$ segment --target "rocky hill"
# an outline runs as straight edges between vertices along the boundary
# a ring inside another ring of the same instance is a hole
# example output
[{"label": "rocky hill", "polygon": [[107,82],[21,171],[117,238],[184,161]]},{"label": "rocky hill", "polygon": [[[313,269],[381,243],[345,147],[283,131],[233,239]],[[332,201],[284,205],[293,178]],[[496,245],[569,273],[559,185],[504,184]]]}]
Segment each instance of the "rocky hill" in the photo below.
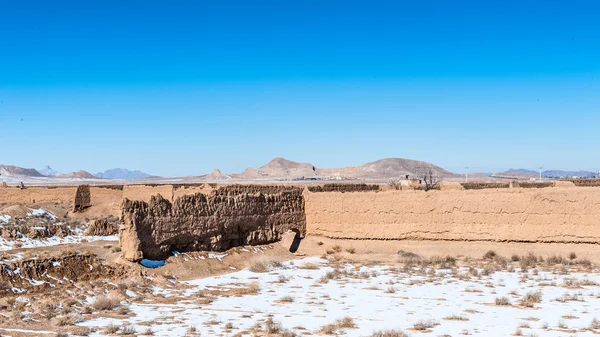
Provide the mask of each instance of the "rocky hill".
[{"label": "rocky hill", "polygon": [[41,173],[34,169],[30,168],[24,168],[16,166],[10,165],[0,165],[0,175],[10,177],[44,177]]},{"label": "rocky hill", "polygon": [[242,173],[238,175],[241,178],[270,178],[283,179],[290,178],[292,179],[300,177],[308,177],[317,176],[316,169],[312,164],[306,163],[299,163],[278,157],[273,159],[268,163],[262,166],[257,169],[249,168]]},{"label": "rocky hill", "polygon": [[447,178],[452,177],[459,177],[460,175],[450,172],[440,167],[427,162],[400,158],[386,158],[376,161],[367,163],[360,166],[335,169],[324,169],[318,170],[320,175],[332,176],[338,174],[347,178],[376,179],[384,179],[399,178],[407,175],[411,176],[415,176],[419,173],[431,168],[436,175]]}]

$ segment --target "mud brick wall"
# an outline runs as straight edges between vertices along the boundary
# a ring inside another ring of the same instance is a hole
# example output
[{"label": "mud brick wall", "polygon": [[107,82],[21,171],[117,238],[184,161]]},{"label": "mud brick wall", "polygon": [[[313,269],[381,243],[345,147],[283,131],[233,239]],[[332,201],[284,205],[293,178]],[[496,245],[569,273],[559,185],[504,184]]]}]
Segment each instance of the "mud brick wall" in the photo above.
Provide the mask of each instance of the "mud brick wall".
[{"label": "mud brick wall", "polygon": [[87,208],[92,206],[91,200],[90,185],[81,185],[78,186],[75,194],[74,201],[73,211],[75,212],[82,211]]},{"label": "mud brick wall", "polygon": [[172,251],[191,251],[202,250],[223,251],[236,246],[272,243],[281,239],[281,235],[291,230],[302,238],[306,232],[306,221],[302,188],[292,187],[249,185],[232,185],[219,188],[208,194],[198,193],[179,197],[173,203],[159,195],[152,197],[149,202],[124,199],[122,210],[122,222],[119,232],[119,238],[124,257],[134,262],[143,258],[154,259],[163,259],[169,256]]}]

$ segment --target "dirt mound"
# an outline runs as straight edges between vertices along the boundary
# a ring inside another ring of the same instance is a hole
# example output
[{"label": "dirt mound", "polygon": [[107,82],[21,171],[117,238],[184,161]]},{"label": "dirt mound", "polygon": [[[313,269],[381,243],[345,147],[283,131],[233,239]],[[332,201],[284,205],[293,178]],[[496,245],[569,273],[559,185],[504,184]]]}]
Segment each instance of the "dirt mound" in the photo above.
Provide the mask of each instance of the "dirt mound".
[{"label": "dirt mound", "polygon": [[79,171],[67,174],[63,174],[54,176],[56,178],[71,178],[90,179],[100,179],[86,171],[82,170]]},{"label": "dirt mound", "polygon": [[0,214],[3,215],[7,215],[13,218],[23,218],[27,217],[27,215],[31,213],[31,209],[23,205],[12,205],[0,209]]},{"label": "dirt mound", "polygon": [[88,281],[100,278],[115,278],[124,275],[125,271],[122,267],[110,266],[102,262],[93,255],[83,255],[73,254],[60,257],[55,257],[43,259],[33,259],[4,264],[0,264],[0,293],[15,292],[21,292],[25,291],[30,292],[45,291],[59,286],[70,285],[74,282],[83,281]]},{"label": "dirt mound", "polygon": [[86,236],[109,236],[118,234],[118,230],[119,224],[114,222],[112,222],[107,219],[99,219],[95,220],[91,220],[88,228],[84,234]]},{"label": "dirt mound", "polygon": [[45,177],[35,169],[28,169],[16,166],[10,165],[0,165],[0,175],[10,177]]},{"label": "dirt mound", "polygon": [[122,218],[123,223],[119,231],[119,238],[124,258],[135,261],[143,259],[166,259],[174,250],[182,252],[202,250],[223,251],[236,246],[263,244],[278,241],[284,233],[293,230],[301,237],[305,236],[306,226],[303,192],[301,188],[256,185],[248,186],[234,185],[220,188],[209,195],[200,193],[181,196],[172,203],[158,195],[151,198],[150,202],[124,200]]}]

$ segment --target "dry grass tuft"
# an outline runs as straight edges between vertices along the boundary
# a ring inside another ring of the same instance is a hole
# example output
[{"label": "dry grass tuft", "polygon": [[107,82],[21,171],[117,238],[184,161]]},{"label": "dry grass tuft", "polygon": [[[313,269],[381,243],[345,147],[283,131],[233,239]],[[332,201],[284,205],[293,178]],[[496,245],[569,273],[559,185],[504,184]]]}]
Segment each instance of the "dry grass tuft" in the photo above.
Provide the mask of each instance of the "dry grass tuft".
[{"label": "dry grass tuft", "polygon": [[467,317],[459,315],[453,315],[443,318],[444,320],[459,321],[469,321],[469,319]]},{"label": "dry grass tuft", "polygon": [[383,331],[378,331],[373,333],[370,337],[409,337],[407,334],[399,330],[385,330]]},{"label": "dry grass tuft", "polygon": [[269,272],[277,268],[281,268],[282,267],[282,263],[281,262],[265,258],[253,262],[250,267],[249,270],[255,273],[264,273]]},{"label": "dry grass tuft", "polygon": [[116,308],[121,304],[121,300],[115,296],[104,296],[104,295],[96,298],[96,300],[92,305],[93,308],[99,311],[110,310],[112,310]]},{"label": "dry grass tuft", "polygon": [[429,320],[427,321],[419,321],[413,324],[413,329],[417,331],[425,331],[430,329],[436,326],[437,325],[439,325],[440,324],[433,321]]},{"label": "dry grass tuft", "polygon": [[499,297],[495,299],[495,304],[499,306],[507,306],[511,305],[510,300],[506,297]]},{"label": "dry grass tuft", "polygon": [[542,296],[541,292],[537,291],[533,292],[532,290],[525,295],[523,297],[520,301],[519,304],[524,307],[534,307],[534,304],[542,302],[541,301]]}]

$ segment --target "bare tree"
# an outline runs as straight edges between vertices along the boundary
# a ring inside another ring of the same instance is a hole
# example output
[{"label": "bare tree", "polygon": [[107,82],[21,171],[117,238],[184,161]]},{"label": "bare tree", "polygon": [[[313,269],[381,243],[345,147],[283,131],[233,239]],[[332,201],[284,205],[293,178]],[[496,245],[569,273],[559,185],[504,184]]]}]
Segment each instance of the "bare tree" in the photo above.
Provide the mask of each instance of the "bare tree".
[{"label": "bare tree", "polygon": [[441,177],[438,173],[434,171],[432,167],[427,167],[424,171],[419,173],[419,178],[425,185],[425,191],[429,191],[429,190],[437,188],[442,179],[441,178]]}]

